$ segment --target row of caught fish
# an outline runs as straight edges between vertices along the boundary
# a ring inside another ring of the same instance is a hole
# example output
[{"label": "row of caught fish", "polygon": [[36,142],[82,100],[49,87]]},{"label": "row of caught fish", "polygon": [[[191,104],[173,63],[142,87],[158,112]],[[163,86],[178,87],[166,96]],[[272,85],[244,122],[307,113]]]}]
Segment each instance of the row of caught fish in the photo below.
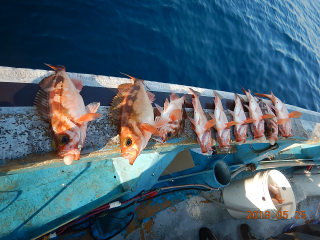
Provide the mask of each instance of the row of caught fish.
[{"label": "row of caught fish", "polygon": [[[187,96],[180,97],[173,92],[170,97],[170,103],[167,98],[163,108],[155,104],[161,115],[155,118],[152,103],[155,99],[155,95],[145,90],[142,80],[127,75],[132,79],[134,83],[127,83],[118,86],[118,93],[113,99],[110,110],[113,117],[119,121],[119,128],[121,151],[121,157],[128,159],[131,165],[146,146],[151,137],[162,143],[178,133],[183,123],[183,105]],[[55,70],[55,73],[43,79],[40,83],[41,89],[37,95],[35,103],[38,114],[48,123],[53,134],[55,147],[57,148],[59,157],[63,157],[66,164],[70,165],[73,160],[79,160],[81,151],[86,137],[87,122],[97,119],[102,116],[96,112],[100,103],[92,103],[85,107],[82,97],[79,93],[83,87],[81,80],[69,78],[65,71],[65,66],[48,66]],[[264,137],[264,120],[269,121],[266,125],[271,127],[271,132],[267,131],[267,136],[272,144],[277,140],[278,130],[278,124],[283,137],[291,137],[291,117],[300,117],[301,113],[293,112],[289,114],[284,104],[271,93],[271,95],[257,94],[256,95],[268,97],[273,101],[275,106],[269,106],[275,110],[277,117],[274,116],[270,108],[266,115],[262,115],[259,105],[249,92],[245,92],[249,101],[249,106],[244,105],[249,109],[250,119],[247,119],[244,113],[240,97],[236,95],[234,112],[230,111],[233,116],[233,121],[228,122],[219,97],[215,93],[215,113],[209,115],[213,118],[208,121],[199,101],[200,93],[190,89],[192,96],[192,102],[194,109],[194,119],[190,118],[192,129],[196,132],[198,142],[204,154],[210,153],[214,141],[211,135],[211,127],[215,127],[218,143],[221,148],[230,148],[230,126],[235,125],[235,132],[236,142],[240,144],[246,142],[247,123],[251,123],[251,129],[256,140]]]}]

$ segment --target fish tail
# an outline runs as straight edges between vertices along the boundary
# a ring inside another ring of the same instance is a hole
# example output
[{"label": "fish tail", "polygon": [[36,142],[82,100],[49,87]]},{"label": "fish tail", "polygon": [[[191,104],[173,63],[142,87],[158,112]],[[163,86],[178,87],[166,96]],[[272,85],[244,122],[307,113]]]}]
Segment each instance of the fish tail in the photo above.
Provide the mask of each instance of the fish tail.
[{"label": "fish tail", "polygon": [[256,95],[260,97],[264,97],[267,98],[272,99],[272,96],[269,94],[253,93]]},{"label": "fish tail", "polygon": [[[122,74],[127,76],[133,80],[135,82],[137,80],[141,80],[139,79],[138,79],[127,74],[120,72]],[[143,81],[142,79],[141,81]]]},{"label": "fish tail", "polygon": [[190,88],[189,89],[194,96],[199,98],[201,94],[201,93],[198,92]]},{"label": "fish tail", "polygon": [[249,93],[239,84],[240,88],[241,87],[245,94]]},{"label": "fish tail", "polygon": [[57,72],[60,71],[65,71],[66,70],[65,66],[59,65],[55,65],[57,66],[53,65],[44,63],[46,65],[51,68],[55,71]]}]

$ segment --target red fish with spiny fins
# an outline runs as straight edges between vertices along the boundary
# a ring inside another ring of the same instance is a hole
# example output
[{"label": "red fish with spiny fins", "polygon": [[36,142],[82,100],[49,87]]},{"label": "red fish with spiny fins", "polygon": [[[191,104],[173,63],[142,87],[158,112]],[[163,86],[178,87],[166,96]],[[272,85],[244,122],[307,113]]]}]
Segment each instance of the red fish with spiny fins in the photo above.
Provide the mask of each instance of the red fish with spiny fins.
[{"label": "red fish with spiny fins", "polygon": [[255,95],[268,98],[273,102],[274,106],[270,105],[275,112],[276,113],[280,132],[283,137],[292,137],[292,126],[290,118],[300,118],[302,114],[302,113],[298,111],[294,111],[290,113],[288,111],[284,103],[276,97],[275,97],[273,93],[269,94],[265,94],[255,93]]},{"label": "red fish with spiny fins", "polygon": [[272,114],[269,114],[263,115],[260,107],[258,103],[251,94],[250,90],[246,91],[242,86],[240,86],[246,95],[246,98],[247,96],[249,102],[249,106],[245,105],[244,106],[249,110],[249,114],[250,118],[255,121],[251,124],[251,130],[254,136],[254,139],[264,142],[266,139],[265,140],[264,130],[265,132],[264,123],[264,119],[276,117]]},{"label": "red fish with spiny fins", "polygon": [[42,118],[49,123],[51,131],[53,134],[55,146],[57,148],[59,157],[63,157],[65,164],[70,165],[73,160],[79,160],[81,150],[83,147],[86,136],[87,122],[94,120],[102,116],[96,112],[101,103],[92,103],[85,107],[82,97],[79,93],[83,86],[81,80],[75,79],[70,79],[68,75],[66,74],[64,66],[54,66],[45,64],[55,70],[55,73],[45,78],[39,83],[41,89],[38,93],[35,102],[35,106],[38,113]]},{"label": "red fish with spiny fins", "polygon": [[158,110],[161,113],[160,117],[167,120],[168,122],[159,129],[160,134],[163,142],[165,142],[170,138],[174,137],[179,131],[181,127],[183,120],[183,113],[184,109],[183,106],[185,99],[185,95],[180,98],[177,94],[173,93],[170,96],[170,104],[167,98],[166,99],[164,105],[164,109],[158,105],[156,103],[155,105]]},{"label": "red fish with spiny fins", "polygon": [[118,86],[119,93],[114,98],[111,105],[111,113],[114,118],[119,120],[120,139],[121,151],[121,157],[128,159],[130,164],[132,165],[136,159],[147,145],[148,142],[152,135],[161,136],[157,128],[162,126],[168,121],[159,118],[154,122],[154,111],[151,103],[155,100],[155,95],[145,90],[143,83],[144,80],[138,79],[128,75],[124,74],[132,79],[133,83],[122,84]]},{"label": "red fish with spiny fins", "polygon": [[237,122],[237,123],[234,128],[234,132],[235,140],[237,145],[240,145],[246,142],[248,123],[252,123],[254,120],[247,118],[243,109],[242,103],[240,98],[236,93],[235,96],[235,106],[234,111],[228,110],[230,112],[233,117],[233,121]]},{"label": "red fish with spiny fins", "polygon": [[212,151],[212,147],[215,143],[216,142],[212,139],[210,127],[211,128],[216,122],[215,118],[208,121],[206,116],[204,112],[199,99],[200,95],[200,93],[190,88],[189,89],[193,95],[192,100],[192,102],[194,110],[194,119],[193,119],[189,117],[190,120],[192,124],[191,123],[191,128],[194,130],[197,135],[197,140],[201,148],[202,153],[205,155],[210,154]]},{"label": "red fish with spiny fins", "polygon": [[223,108],[222,104],[217,92],[213,91],[215,96],[214,102],[215,106],[214,114],[209,113],[209,114],[212,118],[216,120],[216,124],[214,126],[217,132],[216,131],[216,135],[219,145],[219,147],[223,149],[229,149],[230,147],[230,126],[232,126],[238,124],[238,122],[234,121],[228,122],[228,120]]},{"label": "red fish with spiny fins", "polygon": [[[273,118],[271,118],[265,119],[265,134],[271,145],[274,145],[275,143],[278,139],[278,134],[279,130],[278,129],[278,125],[276,116]],[[263,114],[273,114],[271,107],[268,103],[265,103],[261,101],[259,102],[260,106],[262,106],[261,111],[262,109]],[[263,103],[265,105],[262,105]]]}]

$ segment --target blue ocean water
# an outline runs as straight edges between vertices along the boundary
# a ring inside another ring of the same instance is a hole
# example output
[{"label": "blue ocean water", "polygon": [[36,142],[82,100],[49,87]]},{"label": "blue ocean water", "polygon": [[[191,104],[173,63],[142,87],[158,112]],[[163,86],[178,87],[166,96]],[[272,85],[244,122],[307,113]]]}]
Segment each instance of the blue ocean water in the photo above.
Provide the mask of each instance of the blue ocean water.
[{"label": "blue ocean water", "polygon": [[320,38],[320,2],[312,0],[255,1],[251,0],[204,0],[122,1],[74,0],[64,1],[60,0],[48,1],[17,0],[2,2],[0,9],[0,66],[6,66],[41,69],[49,69],[42,63],[60,64],[65,65],[70,72],[88,73],[112,76],[121,76],[120,71],[142,79],[187,85],[241,93],[240,85],[255,92],[268,93],[272,90],[274,94],[287,103],[316,111],[320,110],[319,82]]}]

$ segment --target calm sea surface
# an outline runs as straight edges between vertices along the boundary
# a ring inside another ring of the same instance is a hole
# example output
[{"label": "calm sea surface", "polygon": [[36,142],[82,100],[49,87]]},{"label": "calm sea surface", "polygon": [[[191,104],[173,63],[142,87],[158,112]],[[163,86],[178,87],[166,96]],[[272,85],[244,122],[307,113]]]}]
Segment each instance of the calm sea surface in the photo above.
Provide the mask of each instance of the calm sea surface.
[{"label": "calm sea surface", "polygon": [[207,0],[193,1],[189,0],[161,1],[121,1],[69,0],[41,1],[19,0],[2,2],[0,9],[0,65],[5,66],[40,69],[48,69],[43,63],[59,64],[67,66],[67,71],[124,77],[119,71],[144,79],[242,93],[239,83],[245,88],[249,88],[254,92],[269,93],[271,89],[274,94],[287,103],[320,112],[320,2],[315,0],[292,0],[275,1],[231,0],[211,1]]}]

